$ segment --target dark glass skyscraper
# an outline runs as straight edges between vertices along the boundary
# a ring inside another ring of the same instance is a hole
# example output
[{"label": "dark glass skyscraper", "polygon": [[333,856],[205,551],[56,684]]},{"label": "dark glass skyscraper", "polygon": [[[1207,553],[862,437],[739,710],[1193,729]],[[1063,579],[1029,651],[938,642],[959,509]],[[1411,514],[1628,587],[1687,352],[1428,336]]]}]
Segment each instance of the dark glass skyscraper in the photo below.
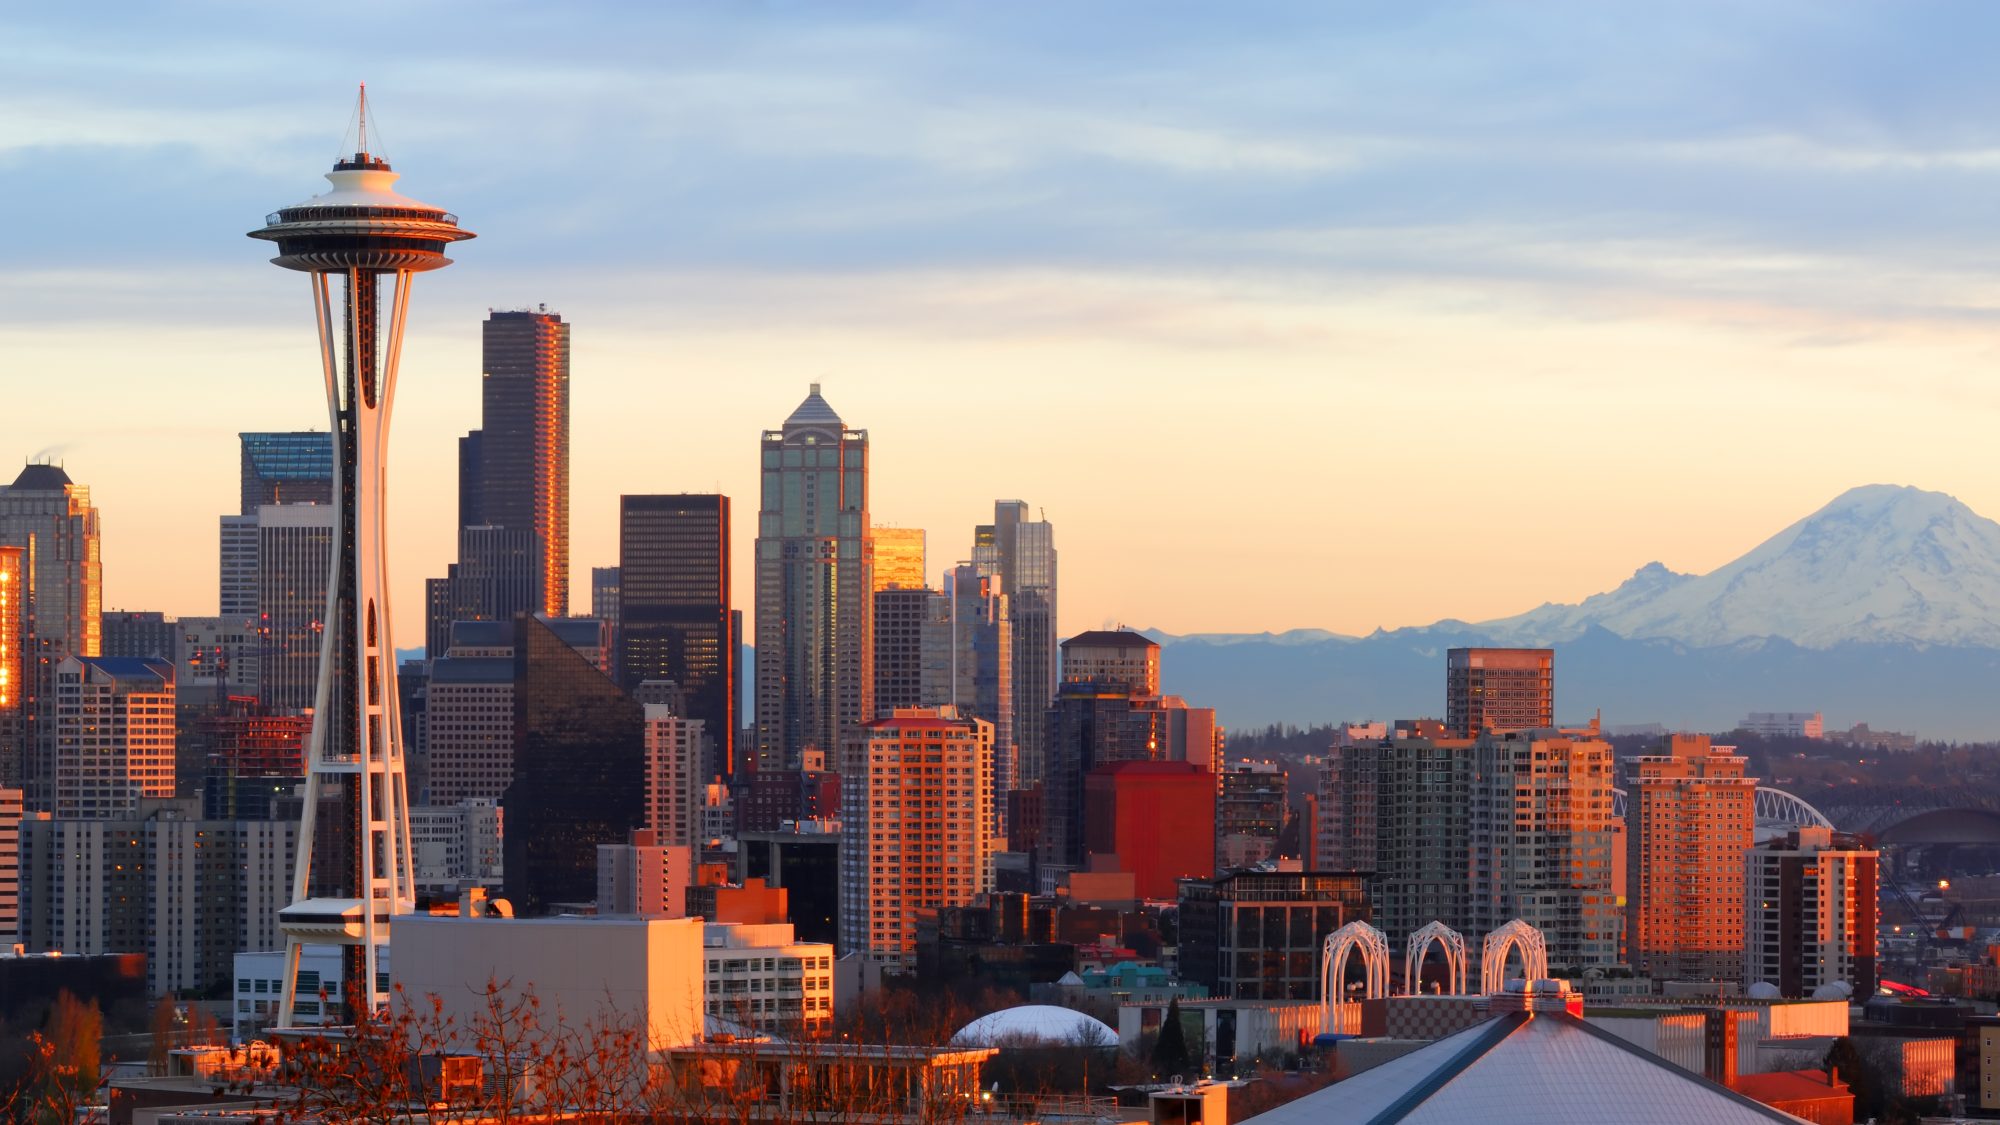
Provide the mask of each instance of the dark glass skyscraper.
[{"label": "dark glass skyscraper", "polygon": [[240,515],[254,516],[259,506],[282,504],[309,504],[330,505],[333,501],[334,456],[333,435],[325,432],[240,432]]},{"label": "dark glass skyscraper", "polygon": [[644,826],[645,760],[643,708],[544,622],[526,616],[514,618],[514,775],[502,801],[505,816],[504,861],[506,895],[522,915],[544,913],[552,904],[590,902],[596,898],[596,845],[627,841],[631,830]]},{"label": "dark glass skyscraper", "polygon": [[479,465],[478,522],[535,534],[541,554],[542,602],[535,609],[553,617],[568,616],[569,568],[569,325],[544,306],[537,310],[493,311],[483,326],[482,427],[475,440]]},{"label": "dark glass skyscraper", "polygon": [[711,777],[733,773],[738,691],[738,653],[732,626],[729,554],[730,508],[727,496],[700,494],[621,496],[617,667],[622,685],[629,691],[648,680],[674,680],[686,694],[688,717],[703,720],[711,751],[703,771]]}]

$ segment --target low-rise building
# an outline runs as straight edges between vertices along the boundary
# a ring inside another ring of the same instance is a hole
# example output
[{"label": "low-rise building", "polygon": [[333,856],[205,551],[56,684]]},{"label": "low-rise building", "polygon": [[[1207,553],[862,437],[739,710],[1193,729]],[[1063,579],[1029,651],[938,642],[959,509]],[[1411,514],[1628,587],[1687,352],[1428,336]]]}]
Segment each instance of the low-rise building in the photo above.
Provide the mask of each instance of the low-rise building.
[{"label": "low-rise building", "polygon": [[832,945],[796,942],[794,928],[788,924],[750,925],[723,923],[703,925],[704,1012],[747,1028],[792,1033],[821,1031],[830,1025],[833,1013]]}]

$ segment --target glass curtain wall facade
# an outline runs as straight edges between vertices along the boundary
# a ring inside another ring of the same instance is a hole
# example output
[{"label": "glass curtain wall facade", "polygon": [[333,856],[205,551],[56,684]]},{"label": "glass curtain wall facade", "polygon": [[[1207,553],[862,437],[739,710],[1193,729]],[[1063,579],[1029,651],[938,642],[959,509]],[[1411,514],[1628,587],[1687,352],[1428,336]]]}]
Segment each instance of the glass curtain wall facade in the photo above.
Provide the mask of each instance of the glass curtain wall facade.
[{"label": "glass curtain wall facade", "polygon": [[842,747],[873,714],[872,542],[869,533],[867,431],[848,428],[820,395],[817,384],[779,430],[764,432],[761,442],[761,484],[756,566],[756,748],[758,769],[798,768],[805,750],[819,750],[838,762]]},{"label": "glass curtain wall facade", "polygon": [[260,506],[282,504],[308,504],[331,505],[333,498],[334,452],[332,434],[321,432],[240,432],[240,515],[254,515]]},{"label": "glass curtain wall facade", "polygon": [[617,569],[617,664],[621,684],[630,692],[646,681],[672,680],[685,693],[687,718],[700,719],[710,748],[703,769],[707,777],[731,776],[737,767],[735,738],[738,726],[739,656],[733,624],[729,557],[730,505],[727,496],[707,494],[623,495],[620,506],[620,563]]},{"label": "glass curtain wall facade", "polygon": [[514,620],[514,774],[502,802],[505,817],[504,864],[506,894],[521,915],[544,914],[555,904],[593,902],[597,891],[597,845],[623,841],[644,823],[645,763],[643,708],[545,623],[529,616]]}]

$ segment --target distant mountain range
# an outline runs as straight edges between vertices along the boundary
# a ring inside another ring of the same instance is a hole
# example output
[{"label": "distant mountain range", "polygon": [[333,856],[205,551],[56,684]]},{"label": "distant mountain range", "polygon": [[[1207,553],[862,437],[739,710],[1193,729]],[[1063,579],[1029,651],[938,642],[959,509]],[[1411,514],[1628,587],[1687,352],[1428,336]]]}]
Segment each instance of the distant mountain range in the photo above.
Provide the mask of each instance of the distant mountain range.
[{"label": "distant mountain range", "polygon": [[1213,707],[1230,727],[1438,715],[1442,709],[1444,649],[1461,645],[1549,646],[1556,649],[1558,719],[1580,721],[1601,708],[1607,724],[1661,723],[1698,730],[1726,730],[1751,711],[1823,711],[1830,729],[1859,722],[1945,740],[2000,739],[2000,527],[1944,493],[1872,484],[1850,490],[1741,557],[1707,575],[1685,575],[1651,562],[1620,586],[1572,605],[1547,604],[1517,616],[1479,623],[1451,621],[1354,637],[1314,629],[1268,634],[1151,634],[1162,642],[1165,689]]}]

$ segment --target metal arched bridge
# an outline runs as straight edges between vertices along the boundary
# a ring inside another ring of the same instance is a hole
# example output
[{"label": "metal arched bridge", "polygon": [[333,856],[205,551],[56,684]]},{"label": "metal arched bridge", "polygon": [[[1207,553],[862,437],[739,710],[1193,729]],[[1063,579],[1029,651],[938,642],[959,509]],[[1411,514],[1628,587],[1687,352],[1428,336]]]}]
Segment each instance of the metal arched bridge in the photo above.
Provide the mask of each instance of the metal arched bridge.
[{"label": "metal arched bridge", "polygon": [[[1878,805],[1846,804],[1831,806],[1825,813],[1791,792],[1760,785],[1755,792],[1754,811],[1759,837],[1769,837],[1797,827],[1817,826],[1869,837],[1878,844],[1915,846],[1953,844],[2000,844],[2000,809],[1968,804],[1915,800]],[[1613,789],[1613,815],[1625,816],[1627,794],[1621,789]]]}]

